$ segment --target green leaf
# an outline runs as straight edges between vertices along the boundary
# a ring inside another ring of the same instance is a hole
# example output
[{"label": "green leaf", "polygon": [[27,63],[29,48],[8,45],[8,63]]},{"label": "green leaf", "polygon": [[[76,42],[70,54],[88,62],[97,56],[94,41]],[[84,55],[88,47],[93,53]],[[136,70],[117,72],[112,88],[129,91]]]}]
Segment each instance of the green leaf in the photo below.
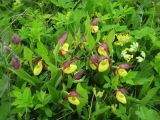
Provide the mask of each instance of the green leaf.
[{"label": "green leaf", "polygon": [[112,44],[115,39],[115,30],[111,30],[113,31],[110,31],[107,38],[108,38],[106,42],[108,43],[110,55],[112,56],[114,51],[113,52],[113,48]]},{"label": "green leaf", "polygon": [[101,114],[105,114],[103,113],[107,111],[110,109],[110,106],[104,106],[104,107],[92,113],[92,119],[95,119],[93,118]]},{"label": "green leaf", "polygon": [[111,81],[112,83],[112,88],[116,90],[118,86],[119,80],[119,76],[118,75],[114,77],[113,78]]},{"label": "green leaf", "polygon": [[39,81],[36,77],[32,76],[31,76],[26,72],[22,69],[16,70],[15,70],[11,68],[8,69],[10,70],[14,73],[19,77],[29,83],[34,86],[37,84],[35,83],[39,83]]},{"label": "green leaf", "polygon": [[48,117],[52,117],[52,110],[50,108],[46,107],[45,109],[45,113]]},{"label": "green leaf", "polygon": [[152,109],[150,109],[144,106],[142,106],[139,108],[140,109],[135,112],[136,114],[140,119],[141,120],[159,120],[160,118],[160,114],[154,110]]},{"label": "green leaf", "polygon": [[7,75],[4,74],[2,77],[2,79],[0,79],[0,98],[1,98],[6,90],[7,90],[8,86],[9,79]]},{"label": "green leaf", "polygon": [[150,102],[152,102],[152,99],[156,94],[160,87],[155,87],[153,88],[148,90],[148,92],[147,92],[145,97],[141,100],[141,104],[145,105]]},{"label": "green leaf", "polygon": [[33,70],[32,59],[33,52],[28,48],[26,46],[24,49],[24,54],[23,52],[24,56],[24,60],[27,60],[29,62],[31,69],[32,70]]},{"label": "green leaf", "polygon": [[43,58],[41,59],[44,59],[47,64],[49,62],[48,51],[46,47],[45,47],[41,41],[38,41],[37,46],[36,53],[37,51],[38,55],[39,55]]},{"label": "green leaf", "polygon": [[77,106],[77,110],[79,115],[81,114],[82,109],[84,105],[88,103],[88,94],[87,90],[82,87],[81,84],[82,83],[78,83],[76,88],[76,92],[77,92],[83,97],[81,98],[80,99],[80,105]]},{"label": "green leaf", "polygon": [[93,37],[91,33],[91,30],[90,19],[88,15],[86,22],[85,21],[85,26],[87,33],[87,38],[86,39],[89,51],[91,52],[92,50],[95,46],[96,42]]}]

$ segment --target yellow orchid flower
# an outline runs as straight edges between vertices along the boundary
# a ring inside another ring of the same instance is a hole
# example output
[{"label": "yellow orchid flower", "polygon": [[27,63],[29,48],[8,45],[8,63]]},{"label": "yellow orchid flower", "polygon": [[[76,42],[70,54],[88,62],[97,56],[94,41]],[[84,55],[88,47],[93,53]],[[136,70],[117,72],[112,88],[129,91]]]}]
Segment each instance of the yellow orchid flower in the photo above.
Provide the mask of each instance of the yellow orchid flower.
[{"label": "yellow orchid flower", "polygon": [[97,69],[97,66],[96,65],[91,62],[93,61],[90,61],[89,64],[92,69],[95,70]]},{"label": "yellow orchid flower", "polygon": [[108,57],[108,55],[106,51],[103,46],[99,46],[98,49],[98,53],[103,56]]},{"label": "yellow orchid flower", "polygon": [[109,61],[106,59],[104,59],[102,60],[101,61],[99,64],[98,69],[99,72],[103,72],[109,69]]},{"label": "yellow orchid flower", "polygon": [[96,25],[92,25],[94,26],[91,26],[91,32],[93,33],[97,33],[99,29],[100,28]]},{"label": "yellow orchid flower", "polygon": [[128,74],[126,70],[122,68],[120,68],[119,70],[118,68],[118,73],[120,77],[124,77]]},{"label": "yellow orchid flower", "polygon": [[42,61],[39,61],[37,65],[34,67],[33,74],[36,76],[40,74],[43,68],[43,64]]},{"label": "yellow orchid flower", "polygon": [[80,103],[79,99],[75,96],[70,96],[69,98],[68,96],[68,100],[71,104],[75,105],[79,105]]},{"label": "yellow orchid flower", "polygon": [[122,92],[118,91],[116,93],[116,99],[121,103],[126,104],[127,103],[126,98]]},{"label": "yellow orchid flower", "polygon": [[69,67],[65,68],[63,71],[64,73],[69,74],[70,74],[76,71],[77,67],[75,64],[70,64]]},{"label": "yellow orchid flower", "polygon": [[69,44],[68,43],[64,43],[62,47],[61,46],[60,50],[62,54],[63,55],[64,55],[68,52]]}]

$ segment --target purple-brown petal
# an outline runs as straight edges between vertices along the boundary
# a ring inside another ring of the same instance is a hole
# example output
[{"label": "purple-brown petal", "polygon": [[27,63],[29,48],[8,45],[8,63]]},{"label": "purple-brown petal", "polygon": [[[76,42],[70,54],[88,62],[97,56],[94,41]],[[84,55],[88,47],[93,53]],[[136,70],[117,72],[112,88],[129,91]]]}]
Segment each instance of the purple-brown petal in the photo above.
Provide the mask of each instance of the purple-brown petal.
[{"label": "purple-brown petal", "polygon": [[108,44],[107,43],[103,43],[102,46],[106,51],[107,53],[109,51]]},{"label": "purple-brown petal", "polygon": [[62,66],[63,68],[64,69],[68,67],[69,67],[72,62],[73,61],[67,61],[65,62],[64,62]]},{"label": "purple-brown petal", "polygon": [[61,44],[62,45],[63,45],[65,41],[66,41],[68,37],[68,33],[66,31],[59,39],[59,40]]},{"label": "purple-brown petal", "polygon": [[99,63],[103,60],[107,58],[105,56],[101,56],[98,58],[98,63]]},{"label": "purple-brown petal", "polygon": [[84,71],[81,71],[77,72],[76,75],[75,73],[73,78],[76,80],[78,80],[82,78],[84,74]]},{"label": "purple-brown petal", "polygon": [[127,89],[121,88],[123,89],[119,89],[119,91],[120,91],[124,94],[128,94],[128,93]]},{"label": "purple-brown petal", "polygon": [[91,56],[90,58],[91,62],[95,65],[97,65],[98,59],[98,57],[96,56]]},{"label": "purple-brown petal", "polygon": [[99,17],[97,17],[93,18],[93,20],[91,21],[91,25],[97,25],[98,21],[99,21]]},{"label": "purple-brown petal", "polygon": [[123,63],[125,64],[120,64],[119,66],[120,68],[129,69],[135,67],[131,64],[127,64]]},{"label": "purple-brown petal", "polygon": [[69,95],[67,96],[70,97],[82,97],[80,94],[75,91],[70,91]]}]

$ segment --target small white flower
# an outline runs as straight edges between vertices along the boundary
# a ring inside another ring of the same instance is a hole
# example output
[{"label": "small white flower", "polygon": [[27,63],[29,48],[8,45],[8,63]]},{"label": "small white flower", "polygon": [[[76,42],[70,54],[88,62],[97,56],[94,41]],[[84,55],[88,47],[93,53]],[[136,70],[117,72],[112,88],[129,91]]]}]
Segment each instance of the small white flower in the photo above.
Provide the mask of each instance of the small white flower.
[{"label": "small white flower", "polygon": [[139,56],[137,58],[136,56],[137,62],[140,62],[144,61],[144,58],[143,58]]},{"label": "small white flower", "polygon": [[134,44],[130,45],[129,52],[136,52],[138,48],[139,45],[138,42],[134,42],[132,43]]},{"label": "small white flower", "polygon": [[125,51],[124,49],[121,53],[122,56],[126,55],[127,53],[126,49]]},{"label": "small white flower", "polygon": [[126,61],[129,57],[130,58],[131,55],[130,54],[126,54],[123,56]]},{"label": "small white flower", "polygon": [[141,51],[141,55],[144,59],[146,56],[146,55],[144,51]]}]

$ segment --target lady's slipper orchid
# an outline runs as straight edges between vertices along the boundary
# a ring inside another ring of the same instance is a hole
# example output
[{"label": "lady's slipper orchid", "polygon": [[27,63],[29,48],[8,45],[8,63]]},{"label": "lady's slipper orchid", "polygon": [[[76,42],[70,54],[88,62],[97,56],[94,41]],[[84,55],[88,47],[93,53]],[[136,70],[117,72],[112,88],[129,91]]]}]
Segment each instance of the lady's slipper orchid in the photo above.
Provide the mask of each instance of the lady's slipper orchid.
[{"label": "lady's slipper orchid", "polygon": [[77,58],[73,58],[75,59],[68,61],[63,64],[62,69],[65,74],[70,74],[76,71],[77,67],[75,64],[72,63],[76,60],[77,60]]},{"label": "lady's slipper orchid", "polygon": [[62,71],[66,74],[70,74],[76,71],[77,67],[75,64],[70,64],[69,67],[66,68]]},{"label": "lady's slipper orchid", "polygon": [[118,68],[118,70],[117,70],[120,77],[124,77],[128,74],[126,70],[122,68]]},{"label": "lady's slipper orchid", "polygon": [[100,28],[96,25],[92,25],[94,26],[91,26],[91,32],[93,33],[97,33],[99,29]]},{"label": "lady's slipper orchid", "polygon": [[109,64],[109,60],[107,59],[103,56],[102,55],[99,59],[98,71],[100,72],[104,72],[109,69],[110,65]]},{"label": "lady's slipper orchid", "polygon": [[98,53],[102,56],[108,57],[108,45],[105,43],[101,45],[98,47]]},{"label": "lady's slipper orchid", "polygon": [[73,96],[74,97],[68,97],[68,101],[72,104],[75,105],[79,105],[80,103],[79,99],[78,98]]},{"label": "lady's slipper orchid", "polygon": [[92,69],[95,70],[97,69],[98,63],[97,65],[98,60],[97,56],[91,56],[90,59],[89,64]]},{"label": "lady's slipper orchid", "polygon": [[62,55],[64,55],[68,52],[69,44],[68,43],[64,43],[62,47],[60,49]]},{"label": "lady's slipper orchid", "polygon": [[41,72],[43,68],[43,62],[40,60],[34,68],[33,73],[35,76],[39,75]]},{"label": "lady's slipper orchid", "polygon": [[127,102],[126,98],[122,92],[121,91],[117,91],[116,94],[116,99],[120,102],[124,104],[128,103]]},{"label": "lady's slipper orchid", "polygon": [[68,100],[71,104],[75,105],[79,105],[80,104],[79,97],[81,97],[77,92],[73,91],[71,91],[68,96]]}]

